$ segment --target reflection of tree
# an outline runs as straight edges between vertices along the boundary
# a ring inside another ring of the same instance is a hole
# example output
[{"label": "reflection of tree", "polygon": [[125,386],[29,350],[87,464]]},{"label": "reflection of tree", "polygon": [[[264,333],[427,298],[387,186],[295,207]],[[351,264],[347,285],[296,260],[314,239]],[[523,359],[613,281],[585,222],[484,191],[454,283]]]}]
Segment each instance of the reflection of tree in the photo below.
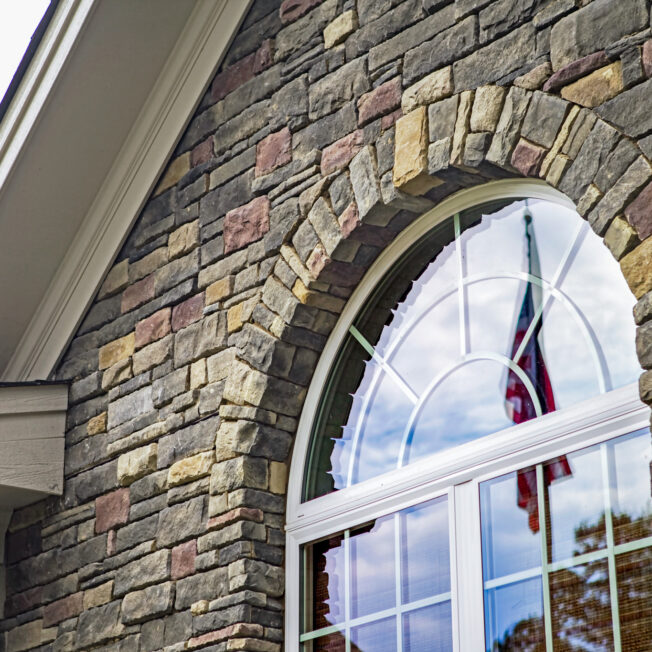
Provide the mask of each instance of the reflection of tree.
[{"label": "reflection of tree", "polygon": [[[605,557],[591,562],[550,573],[550,594],[555,652],[576,652],[613,650],[611,601],[607,558]],[[650,652],[652,648],[652,547],[620,554],[616,558],[616,565],[622,649],[628,652]],[[492,652],[509,652],[514,651],[543,652],[545,647],[543,618],[531,617],[520,621],[503,634],[502,639],[493,642]],[[605,549],[606,527],[604,515],[592,524],[584,523],[575,529],[576,556]],[[635,532],[637,538],[652,536],[652,519],[646,515],[634,519],[628,514],[616,514],[612,517],[616,542]]]}]

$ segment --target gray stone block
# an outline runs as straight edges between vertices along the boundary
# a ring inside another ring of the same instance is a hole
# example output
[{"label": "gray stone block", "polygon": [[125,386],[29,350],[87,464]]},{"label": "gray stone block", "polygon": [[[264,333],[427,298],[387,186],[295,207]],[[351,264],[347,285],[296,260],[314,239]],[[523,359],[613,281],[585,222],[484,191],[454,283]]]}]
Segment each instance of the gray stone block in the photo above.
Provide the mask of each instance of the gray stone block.
[{"label": "gray stone block", "polygon": [[429,138],[431,143],[444,139],[453,137],[456,123],[459,100],[459,94],[455,96],[430,104],[428,108]]},{"label": "gray stone block", "polygon": [[551,61],[555,71],[568,63],[604,48],[628,34],[634,33],[647,27],[649,20],[649,11],[644,0],[622,0],[618,2],[611,0],[594,0],[590,4],[560,20],[552,29],[551,40]]},{"label": "gray stone block", "polygon": [[159,617],[171,611],[174,603],[174,585],[171,581],[162,584],[127,594],[122,601],[121,619],[124,624],[136,624],[157,617]]},{"label": "gray stone block", "polygon": [[551,95],[536,91],[533,95],[520,134],[525,138],[548,149],[552,146],[565,118],[569,108],[568,102]]},{"label": "gray stone block", "polygon": [[179,542],[197,535],[201,532],[204,526],[203,522],[204,506],[204,496],[198,496],[188,501],[166,508],[159,514],[157,540],[157,544],[162,547],[174,545]]},{"label": "gray stone block", "polygon": [[366,60],[362,57],[348,63],[311,86],[309,93],[309,117],[312,122],[343,107],[347,102],[358,98],[370,88],[366,67]]},{"label": "gray stone block", "polygon": [[520,128],[525,117],[532,93],[514,86],[509,91],[506,97],[496,130],[487,154],[487,161],[502,167],[509,165],[512,152],[518,140],[520,133]]},{"label": "gray stone block", "polygon": [[652,131],[652,111],[650,111],[650,99],[652,95],[652,78],[622,93],[596,109],[598,115],[620,128],[628,135],[633,138],[638,138]]}]

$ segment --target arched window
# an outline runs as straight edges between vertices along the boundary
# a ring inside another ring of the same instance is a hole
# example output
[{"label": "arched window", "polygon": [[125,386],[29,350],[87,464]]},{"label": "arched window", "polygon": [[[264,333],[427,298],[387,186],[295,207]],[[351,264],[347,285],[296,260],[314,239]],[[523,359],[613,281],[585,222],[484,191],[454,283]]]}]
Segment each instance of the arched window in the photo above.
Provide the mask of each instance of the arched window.
[{"label": "arched window", "polygon": [[481,204],[476,191],[458,195],[413,224],[384,252],[350,300],[320,362],[301,421],[288,494],[287,649],[311,651],[418,652],[429,650],[648,650],[652,632],[652,538],[651,459],[647,409],[638,401],[635,383],[641,371],[634,351],[633,299],[611,254],[563,197],[541,185],[501,182],[484,187]]}]

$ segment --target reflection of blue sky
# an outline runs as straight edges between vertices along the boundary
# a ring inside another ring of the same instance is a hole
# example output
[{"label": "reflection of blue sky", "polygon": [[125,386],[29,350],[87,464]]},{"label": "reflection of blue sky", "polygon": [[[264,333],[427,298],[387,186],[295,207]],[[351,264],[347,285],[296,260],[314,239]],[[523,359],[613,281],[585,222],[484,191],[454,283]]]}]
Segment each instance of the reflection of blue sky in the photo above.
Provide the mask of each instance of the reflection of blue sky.
[{"label": "reflection of blue sky", "polygon": [[541,578],[532,579],[485,591],[485,614],[486,650],[492,650],[494,641],[503,639],[506,633],[512,633],[516,625],[522,621],[533,618],[543,618]]},{"label": "reflection of blue sky", "polygon": [[396,652],[396,622],[395,618],[389,618],[387,619],[356,627],[351,630],[351,640],[361,652]]},{"label": "reflection of blue sky", "polygon": [[[581,525],[596,524],[604,513],[604,488],[600,450],[597,446],[567,456],[572,470],[572,476],[554,481],[548,488],[551,529],[552,561],[559,561],[590,551],[584,549],[582,542],[577,542],[576,531]],[[600,540],[599,548],[604,548],[606,544],[604,530],[599,535],[590,539],[594,543]]]},{"label": "reflection of blue sky", "polygon": [[517,505],[518,489],[516,472],[482,483],[480,488],[482,532],[483,564],[483,578],[488,580],[539,567],[541,562],[540,534],[531,532],[528,523],[528,512]]},{"label": "reflection of blue sky", "polygon": [[452,652],[453,648],[452,641],[452,627],[451,606],[450,602],[445,602],[408,613],[403,616],[403,652]]},{"label": "reflection of blue sky", "polygon": [[[406,299],[395,309],[393,320],[383,330],[376,349],[390,361],[414,392],[420,394],[434,377],[460,360],[460,333],[457,290],[458,274],[455,243],[451,243],[414,283]],[[607,363],[614,388],[634,381],[640,373],[634,350],[634,326],[631,311],[634,302],[616,262],[597,236],[589,230],[560,287],[585,316],[594,331]],[[463,365],[430,398],[417,424],[410,460],[510,426],[504,411],[506,369],[497,363]],[[353,482],[362,481],[396,467],[401,437],[414,407],[394,381],[381,372],[379,386],[375,384],[376,363],[369,363],[355,397],[343,444],[336,445],[333,462],[336,489],[346,485],[348,465],[357,427],[363,423]],[[555,299],[548,305],[543,318],[543,334],[540,338],[558,409],[598,394],[597,374],[589,343],[570,315],[566,305]],[[515,325],[526,283],[517,280],[489,279],[467,286],[470,353],[486,350],[506,356],[511,353]],[[462,234],[467,276],[527,271],[522,201],[514,203]],[[582,221],[573,211],[549,202],[531,200],[530,205],[543,278],[552,280]],[[406,327],[421,313],[423,317],[408,331]],[[432,310],[433,303],[448,293],[448,297]]]}]

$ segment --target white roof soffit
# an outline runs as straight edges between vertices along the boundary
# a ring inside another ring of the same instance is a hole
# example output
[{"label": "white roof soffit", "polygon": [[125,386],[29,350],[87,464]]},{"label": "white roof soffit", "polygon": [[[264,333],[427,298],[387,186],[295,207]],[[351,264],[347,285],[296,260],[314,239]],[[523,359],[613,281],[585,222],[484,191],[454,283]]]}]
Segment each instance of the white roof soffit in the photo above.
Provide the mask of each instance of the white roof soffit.
[{"label": "white roof soffit", "polygon": [[252,1],[248,0],[61,0],[0,126],[0,380],[13,382],[47,378],[60,358],[185,127]]}]

